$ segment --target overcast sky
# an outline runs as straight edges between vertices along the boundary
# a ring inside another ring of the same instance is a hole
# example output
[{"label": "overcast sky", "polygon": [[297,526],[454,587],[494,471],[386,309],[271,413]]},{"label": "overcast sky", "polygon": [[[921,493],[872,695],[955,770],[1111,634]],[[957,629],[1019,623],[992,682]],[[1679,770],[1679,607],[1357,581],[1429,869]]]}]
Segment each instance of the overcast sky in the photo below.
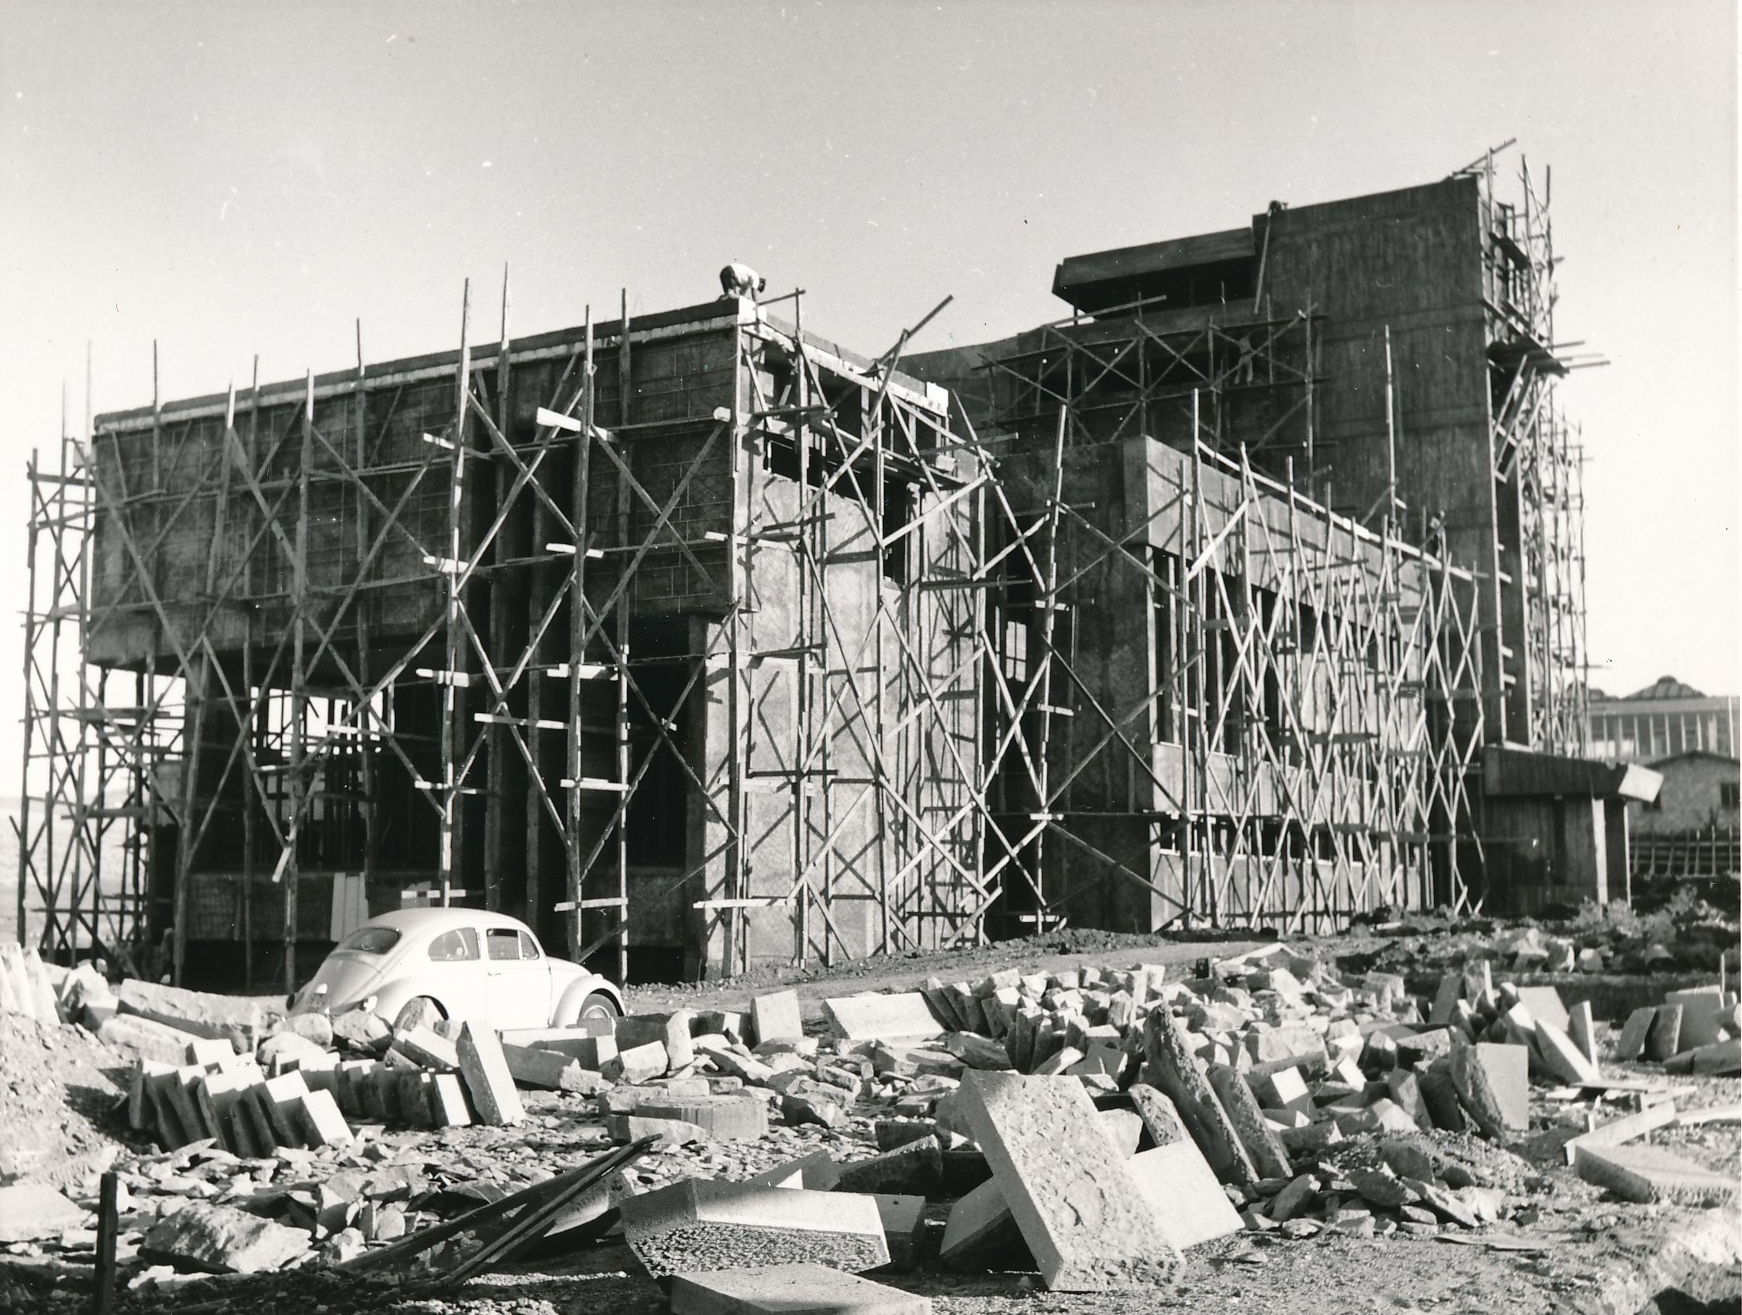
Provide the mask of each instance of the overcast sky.
[{"label": "overcast sky", "polygon": [[[159,340],[166,399],[246,382],[256,352],[265,380],[351,365],[357,317],[370,360],[455,346],[463,278],[493,307],[508,263],[517,335],[577,323],[588,305],[649,311],[713,298],[720,264],[740,258],[767,274],[771,292],[806,287],[806,322],[871,355],[949,292],[957,299],[915,344],[916,351],[1001,336],[1066,312],[1047,290],[1061,255],[1243,224],[1272,199],[1300,204],[1438,179],[1510,137],[1538,170],[1551,165],[1561,294],[1557,335],[1605,352],[1614,365],[1573,375],[1562,396],[1585,435],[1592,681],[1624,693],[1669,672],[1709,692],[1738,691],[1736,28],[1730,3],[904,4],[26,4],[0,5],[0,523],[23,550],[27,453],[55,442],[65,379],[82,426],[86,341],[94,342],[97,411],[150,403],[152,339]],[[0,646],[0,791],[15,791],[18,639]],[[22,572],[0,573],[0,611],[15,618],[24,603]]]}]

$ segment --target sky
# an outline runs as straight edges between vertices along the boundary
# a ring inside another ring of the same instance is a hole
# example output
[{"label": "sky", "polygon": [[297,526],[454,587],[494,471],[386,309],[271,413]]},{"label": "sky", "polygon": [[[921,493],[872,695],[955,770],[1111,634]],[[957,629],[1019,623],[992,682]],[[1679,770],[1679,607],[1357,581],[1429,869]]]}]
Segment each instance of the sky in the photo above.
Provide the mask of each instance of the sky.
[{"label": "sky", "polygon": [[1049,294],[1053,266],[1063,255],[1241,225],[1273,199],[1300,204],[1435,180],[1515,137],[1503,163],[1550,167],[1561,295],[1556,335],[1606,353],[1611,366],[1574,373],[1561,395],[1584,436],[1591,682],[1624,693],[1671,673],[1706,692],[1738,692],[1737,31],[1731,3],[1038,3],[683,4],[61,3],[0,5],[0,533],[17,537],[0,585],[0,793],[15,793],[27,457],[56,443],[66,385],[74,433],[83,430],[87,343],[97,412],[150,403],[155,340],[165,400],[246,384],[258,353],[263,381],[353,365],[358,328],[370,361],[456,346],[464,279],[483,311],[474,337],[492,339],[505,264],[517,337],[615,311],[622,288],[637,313],[712,299],[722,263],[742,259],[768,276],[770,293],[804,287],[807,326],[875,355],[948,293],[956,300],[912,345],[918,351],[1000,337],[1069,312]]}]

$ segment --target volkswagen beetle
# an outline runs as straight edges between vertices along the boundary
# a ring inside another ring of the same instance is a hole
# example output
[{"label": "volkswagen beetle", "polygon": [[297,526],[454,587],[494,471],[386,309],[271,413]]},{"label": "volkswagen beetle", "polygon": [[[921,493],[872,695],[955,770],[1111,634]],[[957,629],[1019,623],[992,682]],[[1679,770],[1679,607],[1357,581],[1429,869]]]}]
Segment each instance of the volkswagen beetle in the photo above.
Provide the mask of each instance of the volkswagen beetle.
[{"label": "volkswagen beetle", "polygon": [[572,1026],[582,1017],[619,1017],[624,1009],[621,991],[610,981],[572,962],[547,956],[527,925],[504,914],[461,908],[417,908],[384,913],[357,927],[330,953],[310,982],[291,998],[290,1012],[338,1014],[357,1007],[369,1010],[396,1028],[433,1015],[458,1021],[477,1020],[498,1029]]}]

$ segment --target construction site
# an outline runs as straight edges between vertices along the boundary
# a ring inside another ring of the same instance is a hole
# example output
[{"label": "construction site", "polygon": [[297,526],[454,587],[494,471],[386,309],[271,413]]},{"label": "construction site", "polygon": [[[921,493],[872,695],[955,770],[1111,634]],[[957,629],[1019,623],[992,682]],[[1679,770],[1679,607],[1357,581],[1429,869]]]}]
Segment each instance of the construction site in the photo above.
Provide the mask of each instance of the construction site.
[{"label": "construction site", "polygon": [[[632,317],[630,296],[566,329],[516,336],[510,286],[460,294],[456,346],[402,359],[346,367],[91,415],[31,460],[17,940],[0,951],[0,1310],[734,1315],[1196,1309],[1576,1312],[1734,1312],[1742,1292],[1736,1173],[1742,1045],[1736,912],[1686,891],[1635,908],[1628,805],[1653,805],[1666,776],[1591,743],[1580,438],[1556,387],[1602,357],[1558,338],[1548,176],[1486,155],[1437,182],[1313,205],[1270,204],[1239,227],[1062,258],[1051,287],[1069,314],[997,341],[924,350],[951,297],[868,356],[821,336],[808,297],[729,264],[719,298]],[[1674,768],[1733,810],[1735,783],[1703,761]]]},{"label": "construction site", "polygon": [[1578,357],[1556,352],[1553,241],[1542,183],[1483,161],[1427,187],[1259,214],[1242,228],[1064,259],[1053,282],[1071,317],[980,347],[862,357],[815,334],[801,294],[629,314],[515,340],[504,281],[496,341],[480,343],[481,297],[467,290],[457,349],[105,414],[33,461],[19,930],[65,961],[91,955],[194,986],[292,991],[353,926],[389,908],[459,904],[509,912],[619,981],[713,979],[772,961],[822,964],[1071,927],[1148,932],[1207,927],[1331,931],[1378,910],[1533,910],[1625,893],[1625,799],[1645,797],[1649,773],[1586,762],[1580,448],[1554,390]]}]

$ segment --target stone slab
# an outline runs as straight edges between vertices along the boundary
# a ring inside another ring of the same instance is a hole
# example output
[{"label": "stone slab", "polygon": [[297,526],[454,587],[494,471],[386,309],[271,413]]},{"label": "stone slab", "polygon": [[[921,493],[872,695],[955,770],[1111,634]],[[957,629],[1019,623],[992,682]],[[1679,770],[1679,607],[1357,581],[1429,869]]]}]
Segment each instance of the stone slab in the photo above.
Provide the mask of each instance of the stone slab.
[{"label": "stone slab", "polygon": [[824,1192],[687,1178],[662,1189],[627,1198],[619,1205],[625,1234],[633,1252],[652,1276],[746,1267],[750,1265],[812,1263],[854,1272],[886,1266],[890,1257],[877,1204],[870,1196],[838,1191]]},{"label": "stone slab", "polygon": [[1646,1038],[1643,1052],[1646,1059],[1661,1062],[1670,1058],[1681,1050],[1680,1037],[1684,1009],[1680,1004],[1665,1004],[1658,1007]]},{"label": "stone slab", "polygon": [[1012,1074],[973,1071],[965,1077],[961,1088],[970,1125],[1049,1290],[1089,1291],[1145,1287],[1171,1281],[1181,1265],[1179,1254],[1094,1118],[1094,1108],[1080,1081],[1065,1077],[1026,1078]]},{"label": "stone slab", "polygon": [[1595,1023],[1591,1004],[1588,1000],[1576,1003],[1570,1008],[1568,1033],[1572,1042],[1593,1065],[1598,1063]]},{"label": "stone slab", "polygon": [[1570,1015],[1556,988],[1552,986],[1517,986],[1518,1001],[1526,1007],[1533,1018],[1538,1021],[1548,1021],[1564,1033],[1570,1028]]},{"label": "stone slab", "polygon": [[157,1222],[145,1234],[140,1246],[142,1254],[163,1257],[190,1267],[212,1272],[248,1274],[276,1269],[308,1251],[312,1244],[310,1234],[300,1229],[288,1227],[232,1207],[193,1200]]},{"label": "stone slab", "polygon": [[462,1082],[457,1074],[444,1073],[432,1075],[429,1103],[432,1120],[437,1128],[455,1126],[468,1126],[472,1121]]},{"label": "stone slab", "polygon": [[624,1016],[617,1020],[616,1037],[619,1054],[657,1042],[662,1048],[665,1065],[672,1070],[682,1069],[694,1059],[691,1026],[696,1014],[688,1009],[673,1012]]},{"label": "stone slab", "polygon": [[1737,1175],[1716,1173],[1655,1147],[1611,1146],[1579,1148],[1573,1165],[1580,1179],[1607,1189],[1626,1200],[1642,1204],[1661,1202],[1699,1206],[1734,1200],[1738,1194]]},{"label": "stone slab", "polygon": [[930,1198],[941,1195],[943,1182],[942,1154],[936,1138],[914,1141],[867,1159],[841,1165],[837,1184],[840,1190],[851,1192],[920,1195]]},{"label": "stone slab", "polygon": [[66,1230],[86,1227],[89,1221],[86,1212],[52,1187],[40,1184],[19,1184],[0,1188],[0,1244],[28,1242],[59,1235]]},{"label": "stone slab", "polygon": [[891,1260],[891,1267],[901,1271],[911,1270],[917,1265],[925,1224],[926,1200],[923,1196],[895,1194],[872,1194],[880,1215]]},{"label": "stone slab", "polygon": [[1267,1123],[1255,1097],[1244,1077],[1231,1066],[1213,1064],[1208,1067],[1206,1076],[1249,1156],[1256,1172],[1262,1178],[1292,1178],[1293,1170],[1288,1155],[1277,1136]]},{"label": "stone slab", "polygon": [[940,1248],[940,1258],[948,1264],[963,1264],[972,1257],[1018,1249],[1027,1251],[1021,1232],[996,1180],[989,1178],[960,1198],[951,1206]]},{"label": "stone slab", "polygon": [[839,1181],[839,1167],[826,1150],[819,1149],[797,1159],[774,1166],[746,1180],[746,1185],[798,1188],[820,1191],[831,1191]]},{"label": "stone slab", "polygon": [[340,1111],[330,1090],[307,1091],[300,1097],[298,1113],[303,1136],[311,1147],[343,1145],[352,1141],[351,1129]]},{"label": "stone slab", "polygon": [[1665,1101],[1632,1114],[1613,1119],[1567,1141],[1564,1147],[1565,1163],[1575,1166],[1580,1150],[1620,1145],[1675,1122],[1677,1111],[1673,1101]]},{"label": "stone slab", "polygon": [[787,1264],[698,1273],[683,1273],[672,1276],[670,1299],[671,1315],[903,1315],[931,1315],[931,1300],[816,1264]]},{"label": "stone slab", "polygon": [[137,979],[121,981],[115,992],[121,1013],[147,1018],[199,1036],[218,1037],[238,1031],[251,1040],[264,1026],[274,1003],[268,999],[205,993]]},{"label": "stone slab", "polygon": [[1547,1019],[1538,1018],[1535,1041],[1537,1052],[1545,1067],[1561,1080],[1575,1085],[1600,1081],[1602,1074],[1596,1063],[1585,1055],[1565,1032]]},{"label": "stone slab", "polygon": [[1528,1129],[1528,1075],[1529,1053],[1526,1047],[1480,1042],[1454,1049],[1450,1057],[1451,1075],[1460,1103],[1484,1134],[1502,1140],[1508,1135]]},{"label": "stone slab", "polygon": [[715,1095],[678,1098],[661,1096],[655,1093],[636,1101],[633,1113],[642,1117],[682,1121],[699,1126],[714,1138],[738,1141],[754,1141],[766,1135],[769,1128],[767,1102],[754,1095]]},{"label": "stone slab", "polygon": [[521,1086],[545,1090],[563,1090],[565,1073],[583,1071],[579,1060],[568,1055],[538,1047],[516,1045],[503,1042],[502,1052],[510,1073],[516,1083]]},{"label": "stone slab", "polygon": [[490,1125],[511,1125],[522,1121],[524,1111],[496,1033],[488,1027],[467,1022],[462,1026],[456,1047],[457,1059],[469,1096],[481,1122]]},{"label": "stone slab", "polygon": [[1243,1226],[1239,1215],[1197,1147],[1187,1139],[1141,1152],[1128,1162],[1127,1169],[1170,1240],[1180,1250],[1240,1231]]},{"label": "stone slab", "polygon": [[1146,1133],[1153,1145],[1159,1146],[1190,1139],[1190,1134],[1171,1099],[1156,1088],[1146,1083],[1135,1083],[1126,1091],[1134,1109],[1143,1121]]},{"label": "stone slab", "polygon": [[1681,1005],[1682,1011],[1680,1035],[1678,1039],[1678,1052],[1709,1045],[1719,1040],[1723,1019],[1723,997],[1719,987],[1714,985],[1669,992],[1664,998],[1664,1005]]},{"label": "stone slab", "polygon": [[1144,1042],[1146,1059],[1145,1078],[1171,1100],[1190,1135],[1222,1181],[1237,1185],[1252,1184],[1259,1176],[1242,1141],[1200,1067],[1187,1038],[1165,1004],[1152,1010],[1145,1021]]},{"label": "stone slab", "polygon": [[455,1041],[436,1033],[431,1027],[421,1025],[394,1035],[391,1050],[404,1056],[420,1067],[432,1072],[450,1072],[459,1070],[459,1063]]},{"label": "stone slab", "polygon": [[799,1000],[796,991],[789,990],[753,997],[751,1004],[752,1025],[757,1043],[775,1040],[789,1040],[802,1038],[804,1034]]},{"label": "stone slab", "polygon": [[1629,1061],[1637,1059],[1643,1052],[1646,1039],[1655,1020],[1656,1009],[1652,1006],[1645,1006],[1633,1010],[1625,1021],[1616,1045],[1616,1056],[1618,1060]]},{"label": "stone slab", "polygon": [[137,1058],[180,1068],[186,1061],[189,1044],[201,1038],[196,1034],[148,1018],[123,1014],[117,1014],[104,1021],[97,1030],[98,1039],[112,1048]]},{"label": "stone slab", "polygon": [[947,1029],[938,1021],[920,992],[896,994],[868,994],[825,1000],[821,1006],[833,1036],[849,1039],[877,1039],[922,1038],[940,1035]]}]

